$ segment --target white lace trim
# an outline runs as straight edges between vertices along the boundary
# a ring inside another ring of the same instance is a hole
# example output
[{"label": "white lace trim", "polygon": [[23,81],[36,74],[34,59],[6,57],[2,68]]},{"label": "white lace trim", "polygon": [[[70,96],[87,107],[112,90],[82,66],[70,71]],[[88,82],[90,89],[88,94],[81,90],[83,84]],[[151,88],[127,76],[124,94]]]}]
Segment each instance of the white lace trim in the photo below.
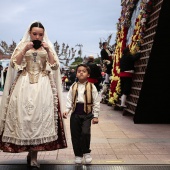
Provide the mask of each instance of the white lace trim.
[{"label": "white lace trim", "polygon": [[55,135],[56,136],[45,137],[37,139],[18,139],[10,137],[4,136],[3,135],[2,140],[3,142],[12,143],[18,145],[37,145],[46,143],[51,142],[57,140],[58,137]]},{"label": "white lace trim", "polygon": [[[21,64],[22,65],[19,65],[15,62],[17,61],[16,58],[13,58],[12,61],[14,65],[14,68],[18,71],[23,70],[26,66],[26,62],[23,61]],[[23,58],[23,60],[24,60],[24,59]]]},{"label": "white lace trim", "polygon": [[54,113],[55,127],[56,135],[58,131],[58,113],[57,115],[58,109],[58,100],[57,93],[57,89],[54,82],[53,75],[51,74],[49,74],[50,83],[52,90],[53,95],[54,109]]},{"label": "white lace trim", "polygon": [[58,64],[54,54],[52,50],[49,51],[53,54],[54,58],[54,62],[55,61],[52,65],[47,59],[46,61],[48,62],[46,63],[50,65],[49,66],[53,69],[57,69],[59,66],[59,64]]}]

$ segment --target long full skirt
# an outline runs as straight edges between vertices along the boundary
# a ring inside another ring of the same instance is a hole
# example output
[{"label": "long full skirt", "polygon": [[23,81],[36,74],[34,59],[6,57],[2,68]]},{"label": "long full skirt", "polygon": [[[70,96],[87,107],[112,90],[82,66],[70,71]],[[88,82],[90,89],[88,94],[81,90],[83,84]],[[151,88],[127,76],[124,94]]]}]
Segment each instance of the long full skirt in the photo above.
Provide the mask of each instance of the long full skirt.
[{"label": "long full skirt", "polygon": [[9,97],[9,101],[7,105],[7,109],[3,134],[0,137],[0,149],[6,152],[12,152],[14,153],[28,151],[32,150],[37,151],[47,151],[65,148],[67,147],[67,145],[62,116],[60,111],[59,102],[63,102],[58,100],[57,91],[52,74],[44,76],[41,73],[39,76],[38,83],[31,84],[29,81],[29,77],[28,74],[25,75],[19,74],[11,88],[11,91]]}]

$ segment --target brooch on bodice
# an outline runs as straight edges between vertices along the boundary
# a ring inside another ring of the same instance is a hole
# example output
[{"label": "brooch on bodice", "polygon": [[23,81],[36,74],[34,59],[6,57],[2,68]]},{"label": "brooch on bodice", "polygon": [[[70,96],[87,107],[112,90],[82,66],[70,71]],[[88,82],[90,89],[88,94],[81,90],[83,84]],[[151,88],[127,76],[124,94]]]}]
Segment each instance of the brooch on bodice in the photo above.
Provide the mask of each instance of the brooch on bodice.
[{"label": "brooch on bodice", "polygon": [[34,52],[32,53],[33,57],[33,61],[36,62],[37,60],[37,52]]}]

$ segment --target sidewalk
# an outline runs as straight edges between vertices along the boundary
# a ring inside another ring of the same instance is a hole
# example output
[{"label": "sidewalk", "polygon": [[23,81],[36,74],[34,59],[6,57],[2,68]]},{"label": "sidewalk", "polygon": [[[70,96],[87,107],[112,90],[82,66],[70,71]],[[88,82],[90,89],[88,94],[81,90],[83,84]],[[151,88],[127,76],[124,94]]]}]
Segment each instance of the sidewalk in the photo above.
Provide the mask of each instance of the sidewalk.
[{"label": "sidewalk", "polygon": [[[170,124],[133,124],[133,115],[123,116],[121,111],[115,111],[112,107],[105,104],[101,104],[101,110],[99,120],[99,124],[92,125],[92,130],[91,147],[92,151],[91,154],[93,158],[92,164],[130,164],[156,164],[154,165],[163,164],[170,164]],[[66,128],[68,140],[68,148],[60,150],[47,152],[39,152],[38,157],[40,164],[74,164],[74,156],[71,142],[69,126],[69,117],[65,121]],[[26,157],[27,153],[23,153],[17,154],[0,152],[0,164],[26,164]],[[66,97],[67,92],[63,92],[64,98]]]}]

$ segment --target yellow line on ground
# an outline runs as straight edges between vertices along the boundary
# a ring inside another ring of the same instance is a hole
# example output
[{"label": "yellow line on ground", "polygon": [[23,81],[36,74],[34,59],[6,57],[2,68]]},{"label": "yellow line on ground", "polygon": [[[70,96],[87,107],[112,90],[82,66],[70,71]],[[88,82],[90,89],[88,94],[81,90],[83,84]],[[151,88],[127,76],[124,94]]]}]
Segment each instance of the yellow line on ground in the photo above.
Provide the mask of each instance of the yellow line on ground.
[{"label": "yellow line on ground", "polygon": [[112,161],[107,161],[105,162],[116,163],[121,163],[125,161],[112,160],[114,161],[110,160]]}]

